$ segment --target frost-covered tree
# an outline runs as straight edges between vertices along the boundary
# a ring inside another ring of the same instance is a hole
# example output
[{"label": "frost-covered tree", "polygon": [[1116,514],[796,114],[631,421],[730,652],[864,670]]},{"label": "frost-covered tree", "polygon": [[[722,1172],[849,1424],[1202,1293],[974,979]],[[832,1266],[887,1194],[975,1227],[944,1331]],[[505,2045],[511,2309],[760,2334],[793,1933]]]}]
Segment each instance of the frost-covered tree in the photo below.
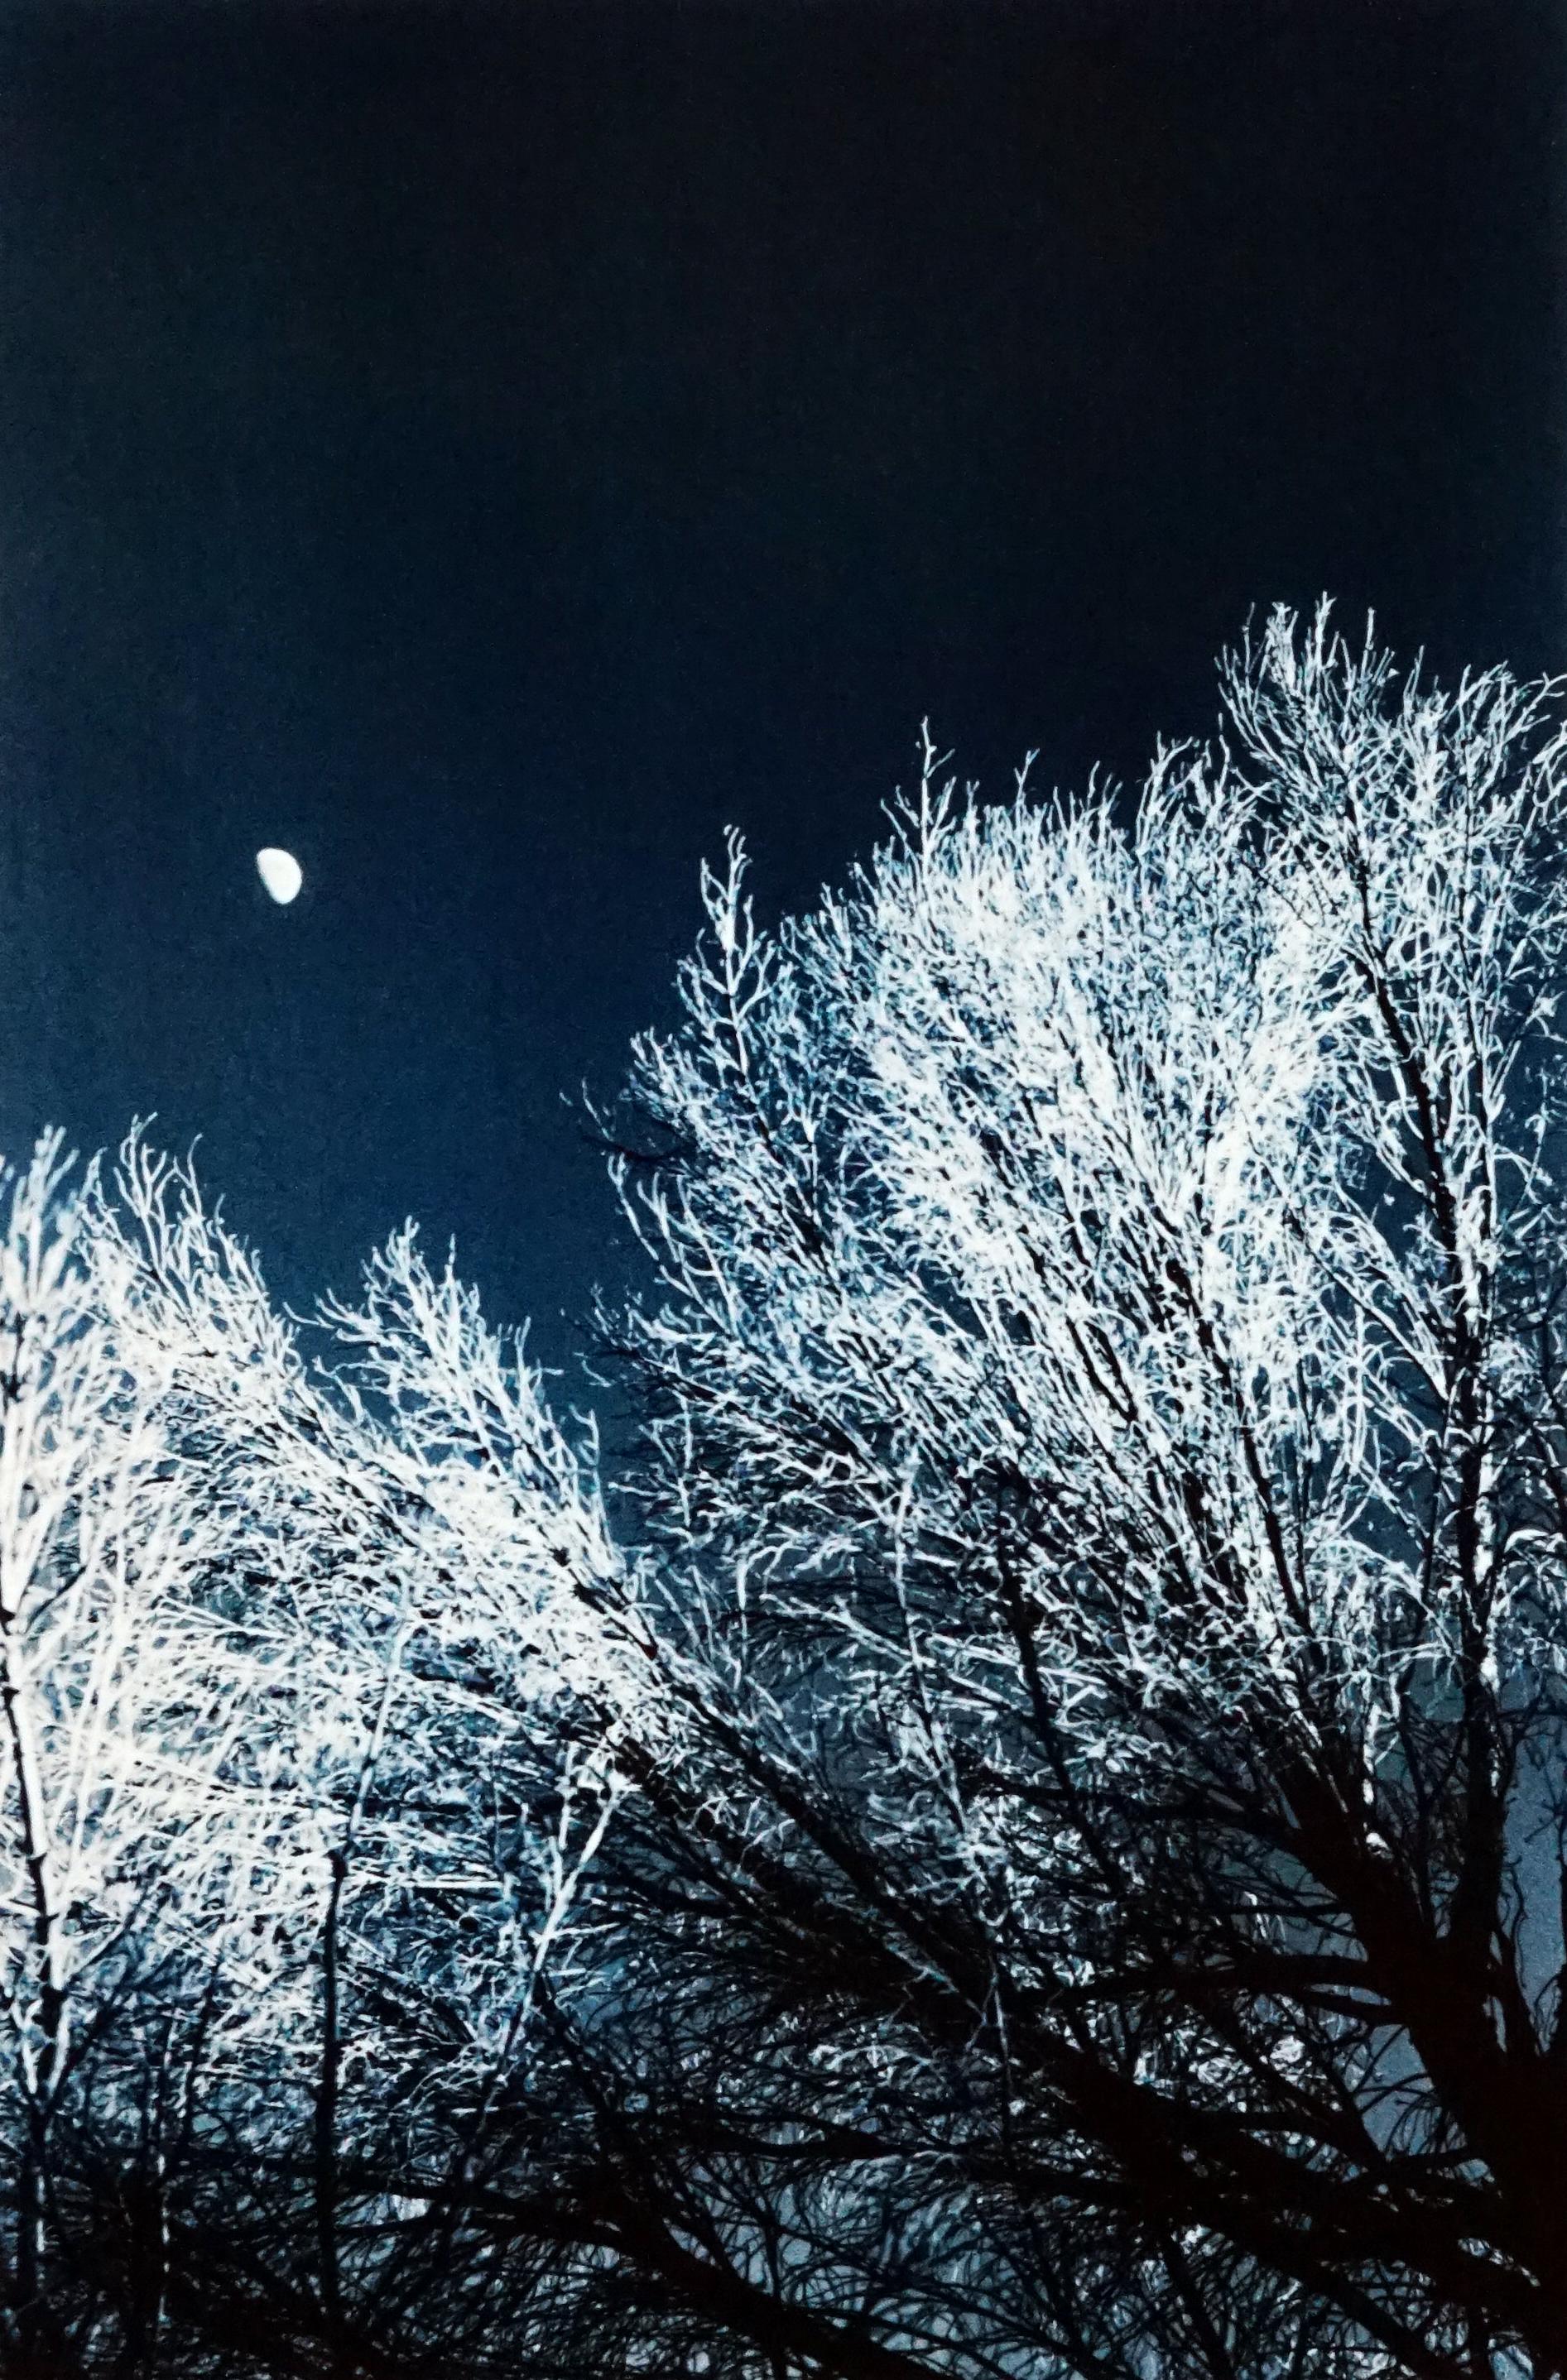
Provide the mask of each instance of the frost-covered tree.
[{"label": "frost-covered tree", "polygon": [[[247,1253],[202,1205],[193,1181],[132,1138],[110,1184],[94,1168],[74,1192],[55,1140],[14,1181],[0,1253],[0,1929],[10,2042],[0,2103],[12,2356],[52,2372],[100,2350],[156,2369],[184,2224],[187,2265],[205,2228],[309,2244],[302,2277],[265,2308],[278,2347],[343,2329],[346,2289],[388,2267],[388,2222],[352,2171],[360,2136],[454,2163],[517,2051],[545,1964],[567,1955],[575,1888],[620,1790],[606,1754],[615,1681],[573,1603],[576,1586],[613,1568],[594,1492],[538,1400],[538,1385],[451,1275],[432,1276],[407,1231],[370,1263],[361,1305],[323,1308],[333,1362],[307,1364]],[[225,2311],[235,2335],[258,2315],[241,2290]]]},{"label": "frost-covered tree", "polygon": [[10,2234],[13,2324],[25,2340],[43,2311],[54,2125],[75,2073],[111,2010],[122,2010],[176,1950],[227,1933],[236,1884],[267,1859],[258,1803],[231,1791],[231,1776],[266,1666],[231,1645],[220,1616],[189,1592],[192,1579],[224,1567],[234,1544],[233,1516],[221,1497],[189,1498],[179,1456],[160,1419],[173,1373],[171,1356],[137,1361],[124,1268],[84,1261],[91,1228],[83,1204],[64,1202],[57,1144],[49,1142],[10,1190],[10,1222],[0,1249],[0,1320],[5,1350],[0,1409],[0,1703],[6,1725],[0,1765],[0,1886],[8,2040],[7,2146],[14,2163]]},{"label": "frost-covered tree", "polygon": [[641,1764],[627,1963],[647,2033],[617,2073],[653,2110],[629,2138],[599,2122],[581,2186],[677,2331],[695,2318],[802,2370],[1166,2375],[1567,2371],[1563,1560],[1567,1511],[1560,1160],[1564,759],[1553,694],[1491,671],[1445,691],[1332,636],[1281,614],[1225,668],[1226,744],[1160,752],[1140,795],[984,807],[926,777],[876,862],[808,917],[764,933],[743,895],[741,852],[707,888],[709,939],[682,978],[685,1026],[638,1047],[622,1184],[662,1287],[616,1333],[649,1402],[648,1456],[633,1486],[661,1568],[660,1676],[685,1721],[678,1760]]}]

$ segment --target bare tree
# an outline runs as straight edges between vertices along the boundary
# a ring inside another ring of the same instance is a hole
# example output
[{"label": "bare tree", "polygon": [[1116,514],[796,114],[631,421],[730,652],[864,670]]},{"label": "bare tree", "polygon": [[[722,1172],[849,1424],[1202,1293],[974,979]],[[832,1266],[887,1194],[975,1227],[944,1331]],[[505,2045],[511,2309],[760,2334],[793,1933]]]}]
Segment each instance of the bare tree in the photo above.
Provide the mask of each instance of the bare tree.
[{"label": "bare tree", "polygon": [[[14,2048],[0,2131],[11,2163],[10,2316],[17,2356],[62,2369],[74,2304],[73,2352],[91,2355],[102,2320],[70,2297],[82,2250],[103,2258],[119,2205],[118,2332],[133,2363],[158,2361],[183,2186],[215,2171],[239,2229],[247,2200],[281,2238],[302,2209],[315,2251],[284,2331],[333,2338],[344,2328],[345,2263],[377,2264],[382,2230],[354,2200],[342,2153],[369,2124],[415,2148],[424,2103],[441,2101],[438,2150],[448,2165],[522,2041],[544,1964],[568,1957],[571,1900],[620,1791],[600,1731],[558,1724],[591,1673],[601,1706],[613,1709],[613,1677],[572,1597],[575,1582],[613,1566],[595,1495],[522,1367],[453,1277],[433,1277],[405,1231],[367,1269],[364,1304],[324,1310],[336,1363],[309,1367],[248,1255],[203,1206],[192,1180],[131,1138],[111,1184],[91,1170],[74,1196],[55,1140],[12,1186],[0,1295],[6,1354],[0,1421],[0,1690],[6,1725],[0,1943]],[[94,2179],[69,2238],[85,2154]]]},{"label": "bare tree", "polygon": [[224,1497],[196,1486],[165,1421],[177,1350],[148,1345],[140,1329],[135,1278],[94,1240],[95,1181],[83,1198],[67,1199],[57,1142],[47,1142],[10,1190],[10,1219],[0,1251],[5,1367],[0,1395],[0,1697],[4,1711],[3,1950],[10,2037],[11,2314],[18,2352],[48,2347],[47,2264],[53,2130],[74,2075],[109,2019],[176,1962],[185,1971],[212,1953],[232,1961],[258,1902],[249,1886],[273,1849],[263,1798],[235,1790],[271,1668],[273,1611],[259,1609],[242,1646],[193,1583],[228,1568],[237,1543],[236,1516]]},{"label": "bare tree", "polygon": [[638,2251],[805,2369],[1123,2374],[1405,2370],[1432,2376],[1567,2369],[1561,1653],[1563,1475],[1558,1130],[1564,759],[1547,689],[1488,672],[1446,692],[1332,638],[1324,613],[1305,629],[1282,613],[1225,668],[1228,748],[1161,751],[1140,796],[984,808],[926,777],[877,862],[812,916],[764,934],[742,895],[742,854],[707,885],[710,939],[684,976],[685,1029],[638,1050],[638,1150],[619,1170],[662,1295],[618,1327],[650,1402],[650,1456],[636,1484],[662,1565],[662,1676],[687,1722],[682,1760],[637,1771],[667,1881],[644,1896],[645,1971],[704,1990],[721,2045],[686,2153],[691,2213]]}]

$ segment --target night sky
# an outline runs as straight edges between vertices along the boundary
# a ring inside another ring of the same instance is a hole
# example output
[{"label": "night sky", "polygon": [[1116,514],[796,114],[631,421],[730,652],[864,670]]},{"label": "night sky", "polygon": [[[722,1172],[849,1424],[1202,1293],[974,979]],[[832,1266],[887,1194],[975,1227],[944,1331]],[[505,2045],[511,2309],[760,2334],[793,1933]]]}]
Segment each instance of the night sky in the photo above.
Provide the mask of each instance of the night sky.
[{"label": "night sky", "polygon": [[[625,1277],[614,1205],[562,1093],[613,1089],[632,1032],[669,1014],[672,967],[697,930],[697,866],[732,820],[752,843],[762,907],[796,906],[872,843],[923,716],[995,793],[1031,745],[1042,783],[1138,766],[1155,734],[1210,724],[1212,654],[1254,603],[1330,591],[1439,661],[1563,664],[1563,13],[1556,6],[1144,0],[1142,6],[602,5],[84,7],[41,3],[0,18],[0,920],[5,953],[0,1141],[17,1152],[48,1117],[91,1148],[151,1110],[166,1143],[188,1144],[289,1298],[351,1282],[358,1257],[408,1211],[558,1361],[594,1282]],[[251,864],[262,843],[296,850],[308,883],[295,908],[271,907]]]}]

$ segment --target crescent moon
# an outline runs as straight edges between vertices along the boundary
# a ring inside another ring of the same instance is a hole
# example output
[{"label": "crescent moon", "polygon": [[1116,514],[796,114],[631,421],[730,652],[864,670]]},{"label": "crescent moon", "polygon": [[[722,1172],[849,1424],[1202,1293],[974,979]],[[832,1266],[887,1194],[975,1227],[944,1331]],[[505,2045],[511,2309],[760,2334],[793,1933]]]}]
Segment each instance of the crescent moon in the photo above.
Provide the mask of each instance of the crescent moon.
[{"label": "crescent moon", "polygon": [[301,868],[292,854],[278,847],[265,847],[256,854],[256,865],[262,885],[274,903],[284,906],[293,902],[301,889],[303,880]]}]

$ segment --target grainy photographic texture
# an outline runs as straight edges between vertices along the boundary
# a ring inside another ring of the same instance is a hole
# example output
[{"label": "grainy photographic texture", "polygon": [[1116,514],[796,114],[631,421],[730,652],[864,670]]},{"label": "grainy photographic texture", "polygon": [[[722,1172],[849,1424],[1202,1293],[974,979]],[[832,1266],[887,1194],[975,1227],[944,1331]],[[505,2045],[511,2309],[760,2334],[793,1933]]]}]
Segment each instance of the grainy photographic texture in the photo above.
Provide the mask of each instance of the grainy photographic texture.
[{"label": "grainy photographic texture", "polygon": [[0,1172],[0,2372],[55,2380],[1567,2380],[1567,680],[1561,670],[1560,18],[1528,6],[900,4],[31,5],[0,22],[0,908],[8,956]]}]

